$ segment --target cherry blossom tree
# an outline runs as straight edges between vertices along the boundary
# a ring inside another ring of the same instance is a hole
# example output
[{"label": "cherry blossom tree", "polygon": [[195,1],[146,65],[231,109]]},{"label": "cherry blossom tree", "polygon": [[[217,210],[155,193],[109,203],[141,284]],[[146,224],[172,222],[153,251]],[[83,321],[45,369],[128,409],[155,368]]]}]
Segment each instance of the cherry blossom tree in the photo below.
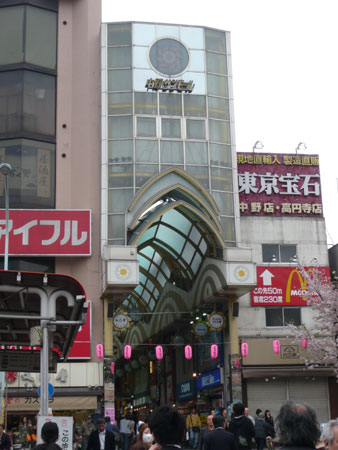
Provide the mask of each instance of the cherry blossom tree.
[{"label": "cherry blossom tree", "polygon": [[297,327],[291,324],[288,325],[289,329],[295,338],[295,342],[306,349],[305,361],[309,368],[324,366],[331,366],[335,371],[338,378],[338,290],[335,282],[331,282],[320,268],[316,268],[308,272],[302,267],[300,271],[305,282],[303,288],[304,297],[307,300],[308,306],[313,312],[313,324],[310,328],[303,324]]}]

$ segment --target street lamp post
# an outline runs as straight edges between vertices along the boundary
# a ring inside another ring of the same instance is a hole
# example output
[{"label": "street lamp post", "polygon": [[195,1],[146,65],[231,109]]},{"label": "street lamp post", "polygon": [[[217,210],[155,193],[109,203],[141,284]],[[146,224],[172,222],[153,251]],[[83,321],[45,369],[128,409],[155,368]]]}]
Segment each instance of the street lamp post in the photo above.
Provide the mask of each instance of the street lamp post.
[{"label": "street lamp post", "polygon": [[4,176],[5,186],[4,184],[5,192],[5,201],[6,217],[5,242],[4,265],[4,270],[8,270],[8,260],[9,238],[9,196],[8,181],[8,177],[12,169],[11,165],[7,163],[3,163],[1,164],[0,165],[0,173]]}]

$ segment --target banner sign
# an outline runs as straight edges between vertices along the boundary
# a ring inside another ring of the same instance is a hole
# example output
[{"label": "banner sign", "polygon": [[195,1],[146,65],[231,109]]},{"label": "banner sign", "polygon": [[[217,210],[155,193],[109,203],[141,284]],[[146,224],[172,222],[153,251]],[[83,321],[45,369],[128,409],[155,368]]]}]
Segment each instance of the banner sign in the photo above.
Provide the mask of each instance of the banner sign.
[{"label": "banner sign", "polygon": [[76,336],[69,355],[68,358],[69,360],[84,359],[91,359],[91,335],[92,331],[91,316],[91,309],[92,305],[91,301],[88,301],[88,306],[86,314],[86,321],[80,328]]},{"label": "banner sign", "polygon": [[[294,267],[274,266],[259,266],[257,269],[257,287],[251,291],[251,306],[307,306],[307,303],[303,295],[305,291],[306,283],[301,274],[299,269]],[[321,267],[315,269],[320,271],[325,279],[330,280],[330,271],[329,267]],[[313,267],[305,267],[305,270],[310,274],[314,269]]]},{"label": "banner sign", "polygon": [[242,216],[252,215],[259,216],[323,216],[318,155],[278,154],[254,153],[237,153],[240,212]]},{"label": "banner sign", "polygon": [[189,380],[182,383],[177,384],[176,387],[176,394],[177,400],[180,400],[194,397],[195,393],[194,382],[194,380]]},{"label": "banner sign", "polygon": [[196,389],[199,390],[205,389],[205,388],[217,385],[221,383],[220,369],[219,368],[204,374],[196,378]]},{"label": "banner sign", "polygon": [[[91,256],[91,210],[15,210],[9,209],[9,255],[60,256]],[[6,223],[5,219],[6,211],[0,210],[0,253],[4,253],[5,247],[5,243]]]}]

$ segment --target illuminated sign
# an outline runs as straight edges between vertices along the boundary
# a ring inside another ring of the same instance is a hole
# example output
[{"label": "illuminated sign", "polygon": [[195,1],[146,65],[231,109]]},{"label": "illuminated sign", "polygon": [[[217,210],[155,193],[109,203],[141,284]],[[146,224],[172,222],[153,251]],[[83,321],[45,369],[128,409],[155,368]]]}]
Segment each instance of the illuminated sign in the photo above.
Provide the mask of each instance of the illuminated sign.
[{"label": "illuminated sign", "polygon": [[[88,256],[91,254],[91,210],[9,210],[9,255],[17,255]],[[0,253],[4,253],[6,225],[5,216],[5,210],[0,210]]]},{"label": "illuminated sign", "polygon": [[276,154],[237,153],[240,210],[241,216],[252,215],[265,216],[269,215],[278,216],[322,216],[322,205],[318,155]]},{"label": "illuminated sign", "polygon": [[[304,297],[306,282],[298,269],[294,267],[274,266],[261,266],[257,268],[257,287],[251,291],[251,306],[308,306]],[[329,267],[323,267],[315,269],[319,270],[325,279],[330,280],[330,271]],[[314,268],[306,267],[305,269],[310,275]]]},{"label": "illuminated sign", "polygon": [[188,93],[192,92],[195,85],[192,81],[186,82],[182,80],[168,79],[157,78],[155,79],[151,78],[147,80],[145,87],[149,90],[158,91],[160,90],[164,92],[168,91],[171,92],[177,91],[178,92],[183,92]]}]

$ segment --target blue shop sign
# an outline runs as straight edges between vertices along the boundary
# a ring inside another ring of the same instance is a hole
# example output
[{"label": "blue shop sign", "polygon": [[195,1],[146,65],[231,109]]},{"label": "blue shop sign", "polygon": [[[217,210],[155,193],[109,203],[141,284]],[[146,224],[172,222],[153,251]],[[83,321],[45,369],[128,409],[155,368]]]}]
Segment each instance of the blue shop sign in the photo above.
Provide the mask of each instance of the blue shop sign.
[{"label": "blue shop sign", "polygon": [[204,374],[196,378],[196,386],[197,390],[201,390],[212,386],[219,385],[221,381],[220,373],[220,369],[219,368]]},{"label": "blue shop sign", "polygon": [[177,400],[185,399],[187,398],[194,397],[195,393],[194,384],[194,380],[190,380],[185,382],[177,384],[176,387]]}]

